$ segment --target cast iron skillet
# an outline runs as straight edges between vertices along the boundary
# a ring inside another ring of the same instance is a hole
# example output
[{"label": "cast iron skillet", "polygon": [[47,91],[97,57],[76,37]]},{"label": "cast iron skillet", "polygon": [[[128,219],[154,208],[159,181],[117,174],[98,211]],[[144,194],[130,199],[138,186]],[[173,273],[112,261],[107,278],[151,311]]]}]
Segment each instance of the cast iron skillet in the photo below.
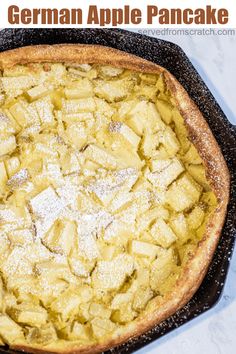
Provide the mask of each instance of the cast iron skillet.
[{"label": "cast iron skillet", "polygon": [[[221,148],[228,165],[231,175],[231,194],[227,217],[218,247],[208,272],[200,288],[186,306],[165,321],[148,332],[118,347],[105,353],[131,353],[187,322],[214,306],[220,298],[226,278],[230,259],[232,253],[236,235],[236,127],[231,125],[212,95],[191,63],[181,48],[172,43],[121,30],[101,29],[7,29],[0,32],[0,51],[6,50],[28,45],[66,43],[80,43],[105,45],[131,53],[156,63],[168,69],[180,82],[197,105],[207,121]],[[17,353],[5,347],[0,349],[0,353]]]}]

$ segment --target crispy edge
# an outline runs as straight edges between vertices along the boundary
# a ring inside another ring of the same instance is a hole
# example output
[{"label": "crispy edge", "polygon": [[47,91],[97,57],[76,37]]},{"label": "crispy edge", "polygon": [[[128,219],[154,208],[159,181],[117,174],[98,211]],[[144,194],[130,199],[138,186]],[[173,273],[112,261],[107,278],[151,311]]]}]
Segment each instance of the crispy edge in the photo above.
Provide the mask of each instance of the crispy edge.
[{"label": "crispy edge", "polygon": [[108,64],[141,72],[163,74],[168,87],[172,93],[179,109],[184,118],[189,134],[190,139],[197,149],[203,160],[209,180],[218,200],[218,206],[209,220],[204,234],[193,257],[188,262],[183,270],[182,274],[173,290],[153,313],[145,313],[138,319],[133,322],[131,328],[126,329],[123,333],[109,340],[90,346],[73,345],[60,349],[54,345],[43,348],[39,346],[13,345],[14,349],[35,353],[66,353],[70,354],[97,353],[123,343],[129,339],[137,336],[147,331],[173,314],[190,300],[199,287],[208,269],[218,243],[226,214],[230,188],[230,176],[226,163],[219,147],[208,125],[200,111],[177,80],[165,69],[153,63],[124,52],[110,48],[96,45],[63,44],[59,45],[44,45],[25,47],[0,53],[0,69],[20,64],[46,62],[87,63]]}]

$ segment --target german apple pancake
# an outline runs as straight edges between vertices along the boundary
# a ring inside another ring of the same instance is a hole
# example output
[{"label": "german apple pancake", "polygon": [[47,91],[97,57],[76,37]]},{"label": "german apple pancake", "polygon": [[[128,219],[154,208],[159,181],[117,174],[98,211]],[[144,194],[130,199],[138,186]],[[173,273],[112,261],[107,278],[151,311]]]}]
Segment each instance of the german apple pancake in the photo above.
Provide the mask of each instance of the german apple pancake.
[{"label": "german apple pancake", "polygon": [[106,350],[146,331],[162,321],[184,306],[200,286],[215,251],[223,225],[229,196],[229,173],[220,149],[201,113],[180,84],[168,71],[157,65],[126,53],[102,46],[76,45],[55,45],[26,47],[0,53],[0,303],[0,344],[28,352],[67,353],[94,353]]}]

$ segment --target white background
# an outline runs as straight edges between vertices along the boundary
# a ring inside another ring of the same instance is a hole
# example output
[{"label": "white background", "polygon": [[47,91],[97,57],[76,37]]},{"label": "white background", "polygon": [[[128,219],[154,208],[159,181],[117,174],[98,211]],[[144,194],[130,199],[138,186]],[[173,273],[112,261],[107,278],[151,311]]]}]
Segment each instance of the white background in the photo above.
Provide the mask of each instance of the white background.
[{"label": "white background", "polygon": [[[236,354],[236,252],[234,252],[228,276],[223,295],[219,303],[211,310],[139,351],[138,354]],[[198,36],[194,37],[188,36],[164,36],[162,38],[176,43],[182,47],[206,83],[227,116],[232,123],[236,124],[236,38],[224,36]],[[53,0],[50,4],[52,7]]]},{"label": "white background", "polygon": [[[87,21],[88,5],[97,5],[98,8],[123,8],[125,4],[133,8],[140,8],[142,11],[142,23],[136,26],[141,28],[146,26],[147,19],[146,10],[147,5],[154,5],[159,7],[157,8],[190,8],[194,9],[199,8],[204,8],[208,5],[212,5],[212,7],[217,9],[224,8],[228,9],[230,14],[229,18],[228,27],[236,27],[236,5],[235,1],[229,0],[200,0],[196,1],[192,0],[185,1],[181,0],[138,0],[120,0],[115,2],[108,0],[99,0],[101,1],[91,0],[82,1],[74,0],[61,1],[55,0],[5,0],[1,0],[1,27],[10,27],[8,20],[8,6],[13,5],[17,5],[20,9],[27,8],[31,9],[34,8],[51,8],[55,7],[59,9],[64,8],[83,8],[83,24],[79,27],[92,27],[87,25]],[[153,21],[152,27],[154,28],[158,26],[158,21]],[[11,25],[11,27],[23,27],[23,25]],[[183,25],[172,25],[172,27],[183,27]],[[126,26],[126,28],[134,26],[131,24]],[[219,23],[218,25],[213,25],[210,27],[219,27]],[[42,26],[36,25],[37,28]],[[67,27],[71,27],[68,24]],[[185,27],[189,27],[187,24]]]},{"label": "white background", "polygon": [[[228,276],[223,295],[220,301],[214,308],[185,325],[165,336],[136,353],[139,354],[236,354],[236,251],[233,256]],[[236,123],[236,38],[224,36],[198,36],[194,37],[188,36],[162,36],[161,38],[174,42],[182,47],[206,83],[230,121]]]}]

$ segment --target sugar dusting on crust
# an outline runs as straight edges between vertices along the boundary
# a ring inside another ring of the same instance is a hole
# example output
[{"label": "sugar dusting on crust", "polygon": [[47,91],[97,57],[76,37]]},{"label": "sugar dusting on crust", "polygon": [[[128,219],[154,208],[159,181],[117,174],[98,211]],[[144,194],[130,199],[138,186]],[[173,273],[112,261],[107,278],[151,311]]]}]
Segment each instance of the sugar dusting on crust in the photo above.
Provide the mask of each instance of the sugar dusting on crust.
[{"label": "sugar dusting on crust", "polygon": [[[212,246],[210,245],[208,245],[208,249],[210,253],[211,252]],[[210,146],[209,145],[209,147],[210,147]]]},{"label": "sugar dusting on crust", "polygon": [[16,188],[21,186],[26,182],[27,182],[29,178],[29,174],[27,169],[21,169],[20,171],[15,174],[8,180],[7,185],[12,188]]},{"label": "sugar dusting on crust", "polygon": [[109,131],[113,133],[120,132],[120,130],[122,126],[122,122],[114,121],[116,122],[111,122],[109,125]]}]

